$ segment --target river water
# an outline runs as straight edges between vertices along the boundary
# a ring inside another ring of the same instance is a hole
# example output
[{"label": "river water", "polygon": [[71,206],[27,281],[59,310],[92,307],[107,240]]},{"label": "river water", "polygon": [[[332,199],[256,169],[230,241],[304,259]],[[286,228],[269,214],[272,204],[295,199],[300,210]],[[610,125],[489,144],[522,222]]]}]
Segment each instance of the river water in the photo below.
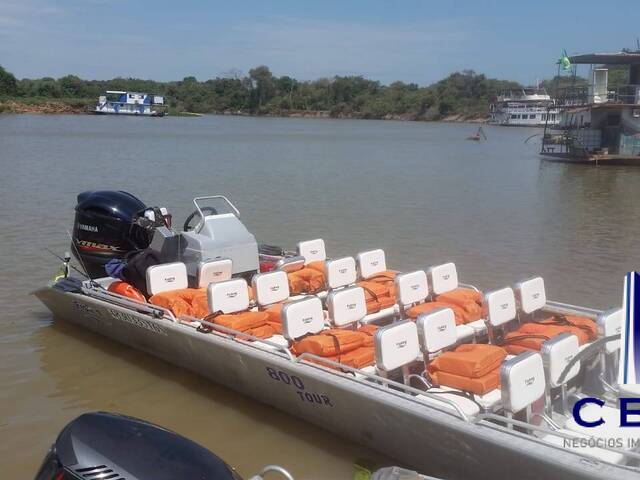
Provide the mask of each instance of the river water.
[{"label": "river water", "polygon": [[269,463],[283,464],[301,479],[352,478],[354,462],[359,459],[385,464],[393,461],[184,371],[68,324],[55,323],[45,308],[29,293],[53,276],[59,264],[43,248],[62,253],[69,248],[66,230],[72,226],[76,193],[91,189],[122,189],[134,193],[149,205],[167,205],[179,224],[191,210],[194,195],[225,194],[236,203],[246,224],[261,242],[293,247],[298,240],[324,237],[330,256],[350,255],[373,247],[384,247],[390,267],[406,270],[455,260],[462,281],[488,289],[509,285],[534,274],[544,276],[549,298],[603,308],[621,304],[623,274],[639,265],[640,253],[635,239],[640,237],[639,169],[631,167],[597,167],[548,163],[539,160],[537,138],[523,142],[537,130],[485,127],[488,142],[465,141],[476,127],[462,124],[226,117],[144,119],[83,116],[23,116],[0,116],[0,306],[0,461],[4,478],[30,478],[61,426],[88,409],[115,411],[148,419],[188,436],[221,455],[247,477]]}]

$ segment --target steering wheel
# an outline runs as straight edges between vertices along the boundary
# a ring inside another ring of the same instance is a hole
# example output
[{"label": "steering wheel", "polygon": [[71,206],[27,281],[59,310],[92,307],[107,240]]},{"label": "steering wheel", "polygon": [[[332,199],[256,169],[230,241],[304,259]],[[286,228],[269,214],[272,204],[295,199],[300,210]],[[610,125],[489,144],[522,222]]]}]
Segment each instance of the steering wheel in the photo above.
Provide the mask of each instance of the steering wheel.
[{"label": "steering wheel", "polygon": [[[190,225],[191,221],[197,216],[200,216],[200,212],[197,210],[195,210],[187,217],[184,223],[183,227],[183,231],[188,231],[196,227]],[[212,207],[206,206],[201,209],[203,214],[217,215],[217,210]]]}]

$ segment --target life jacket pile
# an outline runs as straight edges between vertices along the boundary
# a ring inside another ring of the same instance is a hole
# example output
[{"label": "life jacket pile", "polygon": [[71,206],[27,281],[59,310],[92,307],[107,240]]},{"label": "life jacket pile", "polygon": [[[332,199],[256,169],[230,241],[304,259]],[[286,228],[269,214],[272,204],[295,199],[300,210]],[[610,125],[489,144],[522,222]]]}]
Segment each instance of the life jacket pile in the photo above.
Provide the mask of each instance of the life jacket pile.
[{"label": "life jacket pile", "polygon": [[373,325],[366,325],[357,330],[335,329],[328,329],[316,334],[307,336],[292,345],[291,350],[293,354],[298,355],[309,353],[358,369],[374,364],[375,357],[373,335],[378,328]]},{"label": "life jacket pile", "polygon": [[292,295],[307,293],[313,294],[322,290],[325,285],[325,280],[324,261],[316,261],[305,265],[302,269],[287,273],[290,293]]},{"label": "life jacket pile", "polygon": [[278,321],[272,321],[268,313],[264,311],[243,311],[230,314],[225,314],[218,312],[205,317],[205,320],[218,325],[248,334],[255,337],[263,339],[268,339],[274,335],[282,333],[282,324]]},{"label": "life jacket pile", "polygon": [[435,297],[434,301],[422,303],[408,309],[405,314],[412,319],[416,319],[420,314],[427,313],[440,308],[450,308],[454,311],[456,325],[461,325],[478,320],[482,319],[482,294],[473,290],[459,288],[452,291],[441,294]]},{"label": "life jacket pile", "polygon": [[500,386],[500,367],[507,355],[506,350],[498,346],[483,344],[465,344],[458,346],[455,350],[442,353],[428,366],[428,371],[433,383],[437,386],[445,386],[480,395],[484,395]]},{"label": "life jacket pile", "polygon": [[363,288],[365,292],[365,297],[367,310],[367,314],[377,313],[381,310],[393,306],[396,302],[395,285],[394,281],[397,273],[387,270],[376,274],[368,279],[358,282],[357,285]]},{"label": "life jacket pile", "polygon": [[[207,288],[202,288],[198,289],[192,288],[181,289],[162,292],[154,295],[149,298],[149,303],[151,303],[169,309],[176,317],[185,316],[189,316],[197,318],[205,318],[210,312],[207,295]],[[253,290],[248,286],[249,298],[253,300]]]},{"label": "life jacket pile", "polygon": [[516,330],[506,334],[504,340],[504,346],[509,353],[515,355],[527,351],[540,351],[544,342],[562,333],[569,333],[577,336],[579,344],[583,345],[597,338],[597,327],[594,321],[590,318],[571,315],[563,315],[557,314],[540,321],[536,321],[523,324]]},{"label": "life jacket pile", "polygon": [[204,288],[200,289],[188,288],[162,292],[154,295],[149,298],[150,303],[169,309],[176,317],[187,316],[198,318],[204,318],[209,314],[209,310],[207,296],[207,289]]}]

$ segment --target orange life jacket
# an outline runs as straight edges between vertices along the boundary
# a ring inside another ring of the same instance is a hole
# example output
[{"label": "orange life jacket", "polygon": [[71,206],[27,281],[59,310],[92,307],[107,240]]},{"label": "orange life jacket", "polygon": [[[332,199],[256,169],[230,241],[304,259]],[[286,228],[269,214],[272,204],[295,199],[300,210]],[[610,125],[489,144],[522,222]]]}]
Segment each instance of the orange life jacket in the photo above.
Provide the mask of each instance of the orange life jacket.
[{"label": "orange life jacket", "polygon": [[364,289],[367,310],[367,314],[376,313],[383,309],[393,306],[396,302],[395,287],[394,280],[396,274],[393,272],[383,272],[365,280],[359,282],[356,284]]},{"label": "orange life jacket", "polygon": [[287,274],[290,292],[292,295],[304,293],[315,293],[323,289],[325,284],[324,262],[319,261],[315,262],[312,262],[306,265],[301,269]]},{"label": "orange life jacket", "polygon": [[366,334],[354,330],[332,329],[327,329],[317,334],[308,336],[298,341],[294,342],[292,349],[293,353],[297,355],[304,353],[311,353],[323,357],[331,357],[352,351],[364,345]]},{"label": "orange life jacket", "polygon": [[556,315],[541,321],[525,323],[516,330],[505,335],[504,346],[508,352],[515,355],[527,351],[540,351],[544,342],[562,333],[569,333],[577,336],[579,344],[582,345],[597,338],[597,326],[591,318],[568,315]]},{"label": "orange life jacket", "polygon": [[144,294],[137,289],[132,285],[126,282],[122,281],[115,281],[108,286],[108,291],[119,294],[123,296],[137,300],[143,302],[147,302]]},{"label": "orange life jacket", "polygon": [[461,325],[468,322],[468,315],[462,308],[456,305],[443,302],[436,301],[432,302],[426,302],[412,307],[406,310],[405,314],[411,319],[416,319],[420,314],[427,313],[437,309],[446,308],[450,308],[454,311],[456,325]]},{"label": "orange life jacket", "polygon": [[482,293],[469,289],[458,288],[452,291],[441,294],[435,297],[435,301],[446,303],[460,307],[464,310],[464,323],[472,322],[481,319],[483,311],[482,306]]},{"label": "orange life jacket", "polygon": [[502,348],[494,345],[478,344],[465,344],[458,347],[453,351],[444,352],[429,364],[428,371],[433,383],[440,386],[445,386],[477,394],[482,396],[500,385],[499,373],[501,365],[508,353]]},{"label": "orange life jacket", "polygon": [[197,318],[203,318],[209,314],[209,310],[207,298],[207,293],[206,289],[194,289],[188,288],[163,292],[153,295],[149,300],[150,303],[166,308],[172,311],[175,316],[179,317],[187,315]]},{"label": "orange life jacket", "polygon": [[210,315],[205,319],[213,323],[263,339],[268,338],[277,333],[276,329],[269,321],[269,316],[266,312],[258,311],[244,311],[231,314],[222,314],[222,313]]}]

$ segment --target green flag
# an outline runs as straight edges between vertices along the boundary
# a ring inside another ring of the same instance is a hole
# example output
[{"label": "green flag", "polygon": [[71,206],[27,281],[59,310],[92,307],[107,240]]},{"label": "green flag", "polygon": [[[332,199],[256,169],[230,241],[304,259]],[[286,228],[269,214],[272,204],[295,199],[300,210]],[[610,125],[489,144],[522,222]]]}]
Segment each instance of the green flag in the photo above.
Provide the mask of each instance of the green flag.
[{"label": "green flag", "polygon": [[567,50],[563,50],[563,52],[562,56],[558,62],[560,64],[562,71],[567,72],[571,71],[571,63],[566,51]]}]

